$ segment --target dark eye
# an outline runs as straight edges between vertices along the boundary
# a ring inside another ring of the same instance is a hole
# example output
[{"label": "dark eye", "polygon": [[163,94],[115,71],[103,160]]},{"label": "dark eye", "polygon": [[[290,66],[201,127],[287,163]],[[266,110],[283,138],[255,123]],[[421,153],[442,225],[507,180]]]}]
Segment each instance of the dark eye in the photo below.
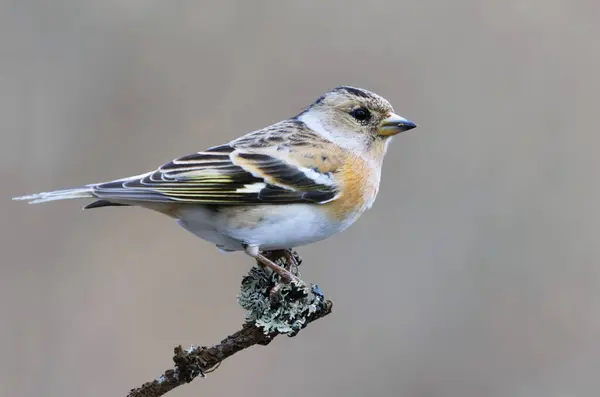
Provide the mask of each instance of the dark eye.
[{"label": "dark eye", "polygon": [[371,117],[371,115],[368,109],[362,107],[354,110],[350,113],[352,117],[353,117],[357,120],[362,123],[367,123]]}]

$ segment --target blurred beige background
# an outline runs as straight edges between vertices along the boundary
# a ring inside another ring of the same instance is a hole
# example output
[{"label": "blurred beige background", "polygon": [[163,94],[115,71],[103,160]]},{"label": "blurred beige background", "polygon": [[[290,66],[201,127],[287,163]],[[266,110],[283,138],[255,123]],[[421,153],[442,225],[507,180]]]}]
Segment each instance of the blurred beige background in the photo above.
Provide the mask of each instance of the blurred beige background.
[{"label": "blurred beige background", "polygon": [[335,303],[334,314],[304,330],[294,339],[281,338],[267,348],[257,347],[226,361],[213,375],[172,392],[169,396],[285,396],[547,397],[596,395],[600,384],[600,246],[598,105],[600,98],[600,3],[593,1],[543,0],[472,1],[203,1],[107,0],[98,2],[23,0],[2,2],[0,16],[0,174],[3,180],[0,234],[0,396],[118,396],[162,373],[176,344],[213,344],[240,325],[243,314],[235,300],[240,279],[252,263],[241,254],[223,255],[165,217],[138,209],[119,208],[81,212],[82,201],[30,206],[9,200],[12,196],[112,179],[147,171],[175,157],[215,145],[294,114],[331,87],[350,83],[387,96],[400,114],[417,121],[419,128],[397,138],[388,154],[377,204],[350,230],[327,241],[299,249],[305,260],[303,278],[318,283]]}]

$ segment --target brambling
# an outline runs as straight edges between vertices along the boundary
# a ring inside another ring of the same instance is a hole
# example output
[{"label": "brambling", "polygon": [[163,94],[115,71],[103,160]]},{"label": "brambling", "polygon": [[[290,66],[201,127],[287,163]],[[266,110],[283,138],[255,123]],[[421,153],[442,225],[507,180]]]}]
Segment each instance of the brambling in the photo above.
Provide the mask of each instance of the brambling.
[{"label": "brambling", "polygon": [[77,188],[46,192],[13,198],[38,203],[66,199],[97,198],[84,209],[118,206],[139,206],[168,215],[193,234],[216,245],[222,251],[243,251],[279,274],[283,280],[290,281],[294,276],[262,255],[261,251],[284,250],[323,240],[349,227],[364,211],[372,206],[378,192],[384,155],[393,136],[416,127],[413,122],[397,115],[388,101],[375,93],[355,87],[342,86],[329,91],[296,116],[250,133],[225,144],[175,159],[148,173],[107,182],[87,185]]}]

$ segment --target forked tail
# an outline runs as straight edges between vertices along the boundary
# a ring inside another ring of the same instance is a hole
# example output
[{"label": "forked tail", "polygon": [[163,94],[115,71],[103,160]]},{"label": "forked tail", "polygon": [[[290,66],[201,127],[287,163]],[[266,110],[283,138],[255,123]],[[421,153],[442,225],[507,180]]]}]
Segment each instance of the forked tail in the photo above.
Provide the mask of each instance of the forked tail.
[{"label": "forked tail", "polygon": [[18,197],[14,197],[13,200],[29,200],[29,204],[34,204],[53,201],[70,199],[89,198],[95,197],[92,193],[92,187],[82,187],[80,188],[76,188],[52,191],[48,192],[43,192],[35,194],[24,196]]}]

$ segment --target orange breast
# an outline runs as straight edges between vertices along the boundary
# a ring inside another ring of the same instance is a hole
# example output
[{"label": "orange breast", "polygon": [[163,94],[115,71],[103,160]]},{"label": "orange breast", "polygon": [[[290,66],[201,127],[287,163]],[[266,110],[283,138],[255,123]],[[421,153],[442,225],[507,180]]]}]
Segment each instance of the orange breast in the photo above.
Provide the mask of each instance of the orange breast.
[{"label": "orange breast", "polygon": [[333,219],[342,220],[358,215],[371,206],[377,194],[379,183],[379,170],[369,165],[367,161],[357,156],[353,156],[340,167],[336,173],[336,179],[340,182],[341,188],[341,193],[340,197],[329,203],[325,204],[329,213]]}]

